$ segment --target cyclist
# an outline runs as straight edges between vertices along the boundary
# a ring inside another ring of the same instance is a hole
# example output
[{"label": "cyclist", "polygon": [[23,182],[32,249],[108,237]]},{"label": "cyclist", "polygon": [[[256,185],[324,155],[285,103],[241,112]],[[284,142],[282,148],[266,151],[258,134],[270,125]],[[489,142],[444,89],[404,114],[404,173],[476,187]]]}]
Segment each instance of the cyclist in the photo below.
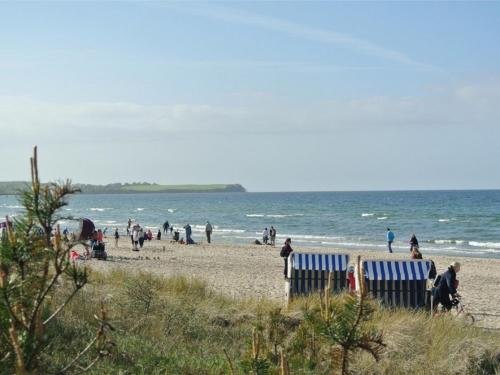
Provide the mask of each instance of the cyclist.
[{"label": "cyclist", "polygon": [[436,286],[433,288],[432,293],[434,302],[434,306],[437,306],[440,302],[444,309],[449,311],[453,305],[450,299],[450,293],[454,297],[458,296],[457,289],[456,291],[457,285],[456,275],[460,270],[460,263],[458,262],[451,263],[446,272],[443,273],[439,279]]}]

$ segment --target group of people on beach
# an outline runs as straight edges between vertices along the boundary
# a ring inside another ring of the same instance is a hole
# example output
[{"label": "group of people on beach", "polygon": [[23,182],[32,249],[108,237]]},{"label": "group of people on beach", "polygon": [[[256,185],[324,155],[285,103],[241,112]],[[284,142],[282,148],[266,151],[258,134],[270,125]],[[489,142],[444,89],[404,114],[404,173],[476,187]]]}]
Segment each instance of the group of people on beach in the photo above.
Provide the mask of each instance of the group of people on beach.
[{"label": "group of people on beach", "polygon": [[[415,234],[412,234],[412,235],[409,242],[410,246],[411,259],[422,259],[422,253],[420,252],[418,240]],[[386,239],[387,237],[387,244],[389,252],[389,253],[393,253],[392,246],[393,241],[394,243],[395,236],[393,232],[390,228],[387,228]]]},{"label": "group of people on beach", "polygon": [[[127,234],[131,239],[133,250],[137,251],[143,247],[145,241],[151,241],[153,238],[153,234],[150,229],[145,230],[137,223],[134,224],[129,217],[127,228]],[[164,235],[170,234],[172,237],[171,241],[177,243],[190,245],[191,244],[196,244],[192,237],[192,227],[188,222],[183,228],[185,231],[185,238],[180,236],[180,232],[167,220],[162,225]],[[207,243],[211,243],[213,228],[212,224],[207,220],[205,227],[205,232]],[[115,247],[117,247],[120,236],[117,227],[115,233]],[[161,240],[162,236],[162,231],[160,228],[156,235],[156,240]]]},{"label": "group of people on beach", "polygon": [[269,230],[268,230],[267,226],[264,230],[262,234],[262,236],[263,244],[268,245],[275,246],[276,236],[276,228],[275,230],[274,226],[271,226]]}]

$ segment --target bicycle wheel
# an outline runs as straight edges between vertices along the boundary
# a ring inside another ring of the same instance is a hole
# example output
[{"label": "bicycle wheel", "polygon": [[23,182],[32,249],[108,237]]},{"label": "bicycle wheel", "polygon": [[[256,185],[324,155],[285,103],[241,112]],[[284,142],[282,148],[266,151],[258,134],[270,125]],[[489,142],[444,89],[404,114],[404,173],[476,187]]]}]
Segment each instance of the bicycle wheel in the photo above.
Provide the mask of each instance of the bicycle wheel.
[{"label": "bicycle wheel", "polygon": [[460,315],[463,315],[463,319],[466,325],[473,325],[475,323],[475,319],[473,315],[469,313],[463,313]]}]

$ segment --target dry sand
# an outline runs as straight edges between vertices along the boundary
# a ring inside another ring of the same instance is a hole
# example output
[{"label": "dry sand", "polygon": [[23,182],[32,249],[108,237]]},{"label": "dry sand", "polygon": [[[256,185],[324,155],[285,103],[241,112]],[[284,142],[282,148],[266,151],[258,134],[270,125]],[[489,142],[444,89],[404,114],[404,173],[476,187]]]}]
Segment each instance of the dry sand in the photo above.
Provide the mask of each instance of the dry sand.
[{"label": "dry sand", "polygon": [[[133,251],[129,240],[120,239],[119,246],[115,248],[114,239],[108,238],[106,246],[109,257],[108,261],[89,260],[84,262],[93,269],[100,271],[112,270],[116,268],[133,272],[149,272],[166,276],[181,275],[205,281],[214,291],[235,298],[245,297],[273,299],[284,302],[285,291],[283,275],[283,259],[279,256],[280,246],[234,245],[216,243],[193,245],[188,246],[172,243],[168,240],[146,242],[142,250],[138,252]],[[443,272],[452,261],[459,261],[462,265],[461,270],[457,277],[460,281],[459,291],[468,310],[475,316],[478,325],[486,327],[500,329],[500,260],[465,257],[432,256],[439,272]],[[320,248],[301,248],[293,246],[295,251],[314,252],[338,252],[350,254],[352,263],[358,254],[367,259],[408,259],[410,254],[366,251],[356,251]]]}]

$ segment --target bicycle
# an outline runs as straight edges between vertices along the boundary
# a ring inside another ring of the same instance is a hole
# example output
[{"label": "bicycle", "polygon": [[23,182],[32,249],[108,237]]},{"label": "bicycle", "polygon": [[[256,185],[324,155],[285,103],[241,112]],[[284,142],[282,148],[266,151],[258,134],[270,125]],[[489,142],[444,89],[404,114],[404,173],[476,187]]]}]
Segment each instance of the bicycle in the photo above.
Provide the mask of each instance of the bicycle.
[{"label": "bicycle", "polygon": [[475,323],[475,318],[472,314],[467,311],[466,306],[466,305],[462,303],[461,299],[462,297],[458,294],[453,297],[453,298],[451,302],[452,306],[452,308],[450,311],[455,317],[463,320],[466,324],[467,325],[471,325]]}]

